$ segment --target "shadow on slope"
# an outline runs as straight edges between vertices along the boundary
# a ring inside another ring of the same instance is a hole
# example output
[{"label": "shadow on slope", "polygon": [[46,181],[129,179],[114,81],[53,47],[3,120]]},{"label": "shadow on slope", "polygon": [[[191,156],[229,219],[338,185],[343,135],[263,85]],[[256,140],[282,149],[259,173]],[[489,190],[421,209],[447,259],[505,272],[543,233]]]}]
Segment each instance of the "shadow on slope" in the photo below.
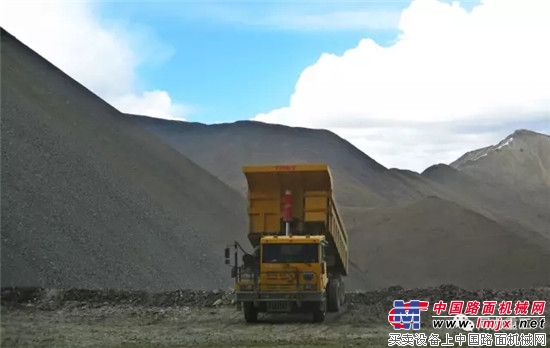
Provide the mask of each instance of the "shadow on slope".
[{"label": "shadow on slope", "polygon": [[549,286],[550,262],[550,253],[544,246],[541,238],[529,240],[521,237],[517,233],[475,212],[449,201],[431,197],[401,206],[383,209],[373,209],[356,215],[349,225],[355,231],[350,234],[350,251],[354,256],[354,262],[379,287],[398,285],[405,287],[421,287],[451,284],[470,289],[483,288],[505,288],[543,286]]}]

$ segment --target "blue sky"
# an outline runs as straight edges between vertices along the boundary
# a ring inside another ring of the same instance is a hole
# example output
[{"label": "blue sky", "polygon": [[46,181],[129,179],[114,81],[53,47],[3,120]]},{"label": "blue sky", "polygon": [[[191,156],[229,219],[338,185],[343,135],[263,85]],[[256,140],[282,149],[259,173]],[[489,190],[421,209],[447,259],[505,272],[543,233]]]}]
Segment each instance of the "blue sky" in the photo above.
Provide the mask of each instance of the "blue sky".
[{"label": "blue sky", "polygon": [[211,123],[250,120],[294,126],[327,129],[344,138],[384,166],[421,171],[434,163],[450,163],[467,151],[495,144],[519,128],[550,133],[550,52],[547,48],[550,29],[549,0],[502,1],[494,0],[453,2],[449,0],[363,1],[182,1],[71,1],[25,2],[8,0],[1,5],[0,22],[4,28],[69,75],[123,112],[154,117]]},{"label": "blue sky", "polygon": [[[172,56],[158,65],[143,65],[137,68],[142,90],[158,88],[168,91],[173,99],[194,106],[196,111],[186,117],[187,120],[209,123],[248,119],[259,113],[270,111],[288,103],[301,72],[307,67],[315,63],[323,53],[343,54],[347,50],[356,46],[361,39],[371,38],[383,47],[392,44],[400,33],[397,28],[400,12],[410,4],[410,0],[372,1],[297,1],[293,4],[289,1],[178,1],[101,3],[99,9],[103,16],[118,21],[125,21],[147,27],[161,41],[172,48]],[[331,14],[340,13],[346,15],[351,12],[371,12],[380,13],[374,24],[368,24],[369,17],[363,23],[340,23],[324,28],[322,23],[318,26],[308,24],[307,18],[315,17],[321,21]],[[460,1],[462,7],[469,10],[479,1]]]},{"label": "blue sky", "polygon": [[[100,10],[104,16],[118,21],[122,20],[148,27],[158,39],[173,49],[171,56],[160,64],[141,65],[137,70],[143,89],[160,88],[169,92],[173,99],[196,107],[195,112],[186,117],[187,120],[207,123],[248,119],[261,112],[267,112],[288,103],[300,74],[306,67],[315,63],[323,53],[328,52],[340,55],[357,44],[362,38],[370,37],[383,46],[394,41],[398,32],[396,26],[399,13],[410,1],[337,3],[333,2],[322,3],[319,9],[312,3],[303,3],[293,6],[283,3],[266,2],[262,5],[250,2],[160,2],[129,2],[101,4]],[[388,28],[374,29],[354,26],[320,30],[316,28],[295,28],[285,24],[263,25],[253,22],[278,9],[282,13],[294,10],[299,14],[323,14],[344,11],[387,11],[394,15],[393,22],[388,23]],[[220,13],[232,12],[239,13],[232,18],[225,18]]]}]

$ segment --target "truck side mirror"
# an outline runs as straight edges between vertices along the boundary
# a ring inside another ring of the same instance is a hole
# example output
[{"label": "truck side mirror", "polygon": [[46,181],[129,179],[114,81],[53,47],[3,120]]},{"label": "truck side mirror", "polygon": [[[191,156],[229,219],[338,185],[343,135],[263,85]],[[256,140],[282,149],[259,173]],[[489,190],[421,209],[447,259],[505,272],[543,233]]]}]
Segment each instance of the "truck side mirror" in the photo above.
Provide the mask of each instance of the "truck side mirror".
[{"label": "truck side mirror", "polygon": [[225,258],[228,259],[230,258],[230,251],[229,247],[226,247],[225,250]]}]

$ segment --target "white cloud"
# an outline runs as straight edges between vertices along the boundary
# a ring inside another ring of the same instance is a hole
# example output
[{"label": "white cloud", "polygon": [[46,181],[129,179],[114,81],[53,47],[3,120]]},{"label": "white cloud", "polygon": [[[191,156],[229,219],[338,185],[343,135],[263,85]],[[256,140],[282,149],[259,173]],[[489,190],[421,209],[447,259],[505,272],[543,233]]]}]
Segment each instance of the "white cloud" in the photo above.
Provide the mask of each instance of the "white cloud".
[{"label": "white cloud", "polygon": [[[411,169],[419,171],[436,162],[450,162],[466,151],[498,142],[506,124],[528,124],[550,118],[550,50],[547,45],[550,40],[550,2],[546,0],[527,0],[519,1],[485,0],[469,12],[455,4],[448,4],[435,0],[415,0],[402,12],[399,27],[402,33],[394,45],[384,48],[367,38],[341,56],[323,54],[317,62],[302,72],[288,106],[257,115],[254,120],[298,126],[329,128],[347,139],[385,166]],[[494,132],[476,132],[476,124],[494,127]],[[469,134],[458,133],[459,128],[475,129]]]},{"label": "white cloud", "polygon": [[143,92],[141,95],[129,94],[119,97],[114,100],[114,104],[118,105],[122,109],[131,114],[145,115],[158,118],[178,120],[182,120],[182,118],[173,115],[185,115],[191,113],[192,109],[187,106],[173,103],[169,95],[166,91],[155,90]]},{"label": "white cloud", "polygon": [[236,3],[224,4],[224,0],[215,3],[207,2],[186,7],[186,11],[182,11],[182,15],[191,18],[206,18],[221,22],[255,27],[265,29],[299,31],[336,31],[373,29],[380,30],[395,29],[399,20],[399,11],[374,9],[370,3],[328,2],[317,3],[313,6],[311,2],[289,1],[266,2],[262,1],[246,1],[242,4]]},{"label": "white cloud", "polygon": [[382,30],[395,29],[395,25],[398,19],[397,13],[388,11],[374,11],[361,10],[357,11],[337,11],[317,14],[297,13],[290,15],[282,13],[276,13],[269,16],[263,20],[255,23],[257,25],[269,26],[280,29],[289,30],[322,31],[348,30],[371,29]]},{"label": "white cloud", "polygon": [[133,27],[129,28],[118,22],[110,21],[102,17],[91,4],[83,2],[17,2],[3,1],[0,13],[0,25],[17,38],[76,80],[123,112],[130,112],[161,117],[182,119],[187,114],[188,108],[172,101],[166,91],[136,91],[136,87],[139,83],[135,70],[142,63],[157,63],[171,54],[170,48],[163,46],[144,28]]}]

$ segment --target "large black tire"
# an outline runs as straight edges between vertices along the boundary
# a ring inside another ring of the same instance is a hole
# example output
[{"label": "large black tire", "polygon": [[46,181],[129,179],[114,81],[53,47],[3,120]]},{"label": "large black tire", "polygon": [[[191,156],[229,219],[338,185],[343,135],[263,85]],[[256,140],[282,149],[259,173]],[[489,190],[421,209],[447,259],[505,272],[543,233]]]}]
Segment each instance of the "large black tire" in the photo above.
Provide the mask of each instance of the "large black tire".
[{"label": "large black tire", "polygon": [[257,309],[254,305],[253,302],[245,302],[243,303],[244,313],[245,319],[247,323],[253,323],[257,322],[258,313]]},{"label": "large black tire", "polygon": [[346,296],[345,289],[345,285],[343,280],[341,280],[340,283],[340,292],[341,296],[340,301],[340,308],[342,308],[345,304]]},{"label": "large black tire", "polygon": [[327,287],[328,307],[328,312],[337,312],[340,310],[342,301],[340,285],[341,284],[340,279],[334,278],[335,279],[330,279]]},{"label": "large black tire", "polygon": [[327,304],[326,299],[326,295],[325,297],[321,303],[319,304],[319,308],[316,308],[313,312],[313,321],[316,323],[320,323],[324,322],[326,315]]},{"label": "large black tire", "polygon": [[326,311],[322,310],[318,310],[313,313],[313,321],[316,323],[320,323],[324,322],[326,315]]}]

